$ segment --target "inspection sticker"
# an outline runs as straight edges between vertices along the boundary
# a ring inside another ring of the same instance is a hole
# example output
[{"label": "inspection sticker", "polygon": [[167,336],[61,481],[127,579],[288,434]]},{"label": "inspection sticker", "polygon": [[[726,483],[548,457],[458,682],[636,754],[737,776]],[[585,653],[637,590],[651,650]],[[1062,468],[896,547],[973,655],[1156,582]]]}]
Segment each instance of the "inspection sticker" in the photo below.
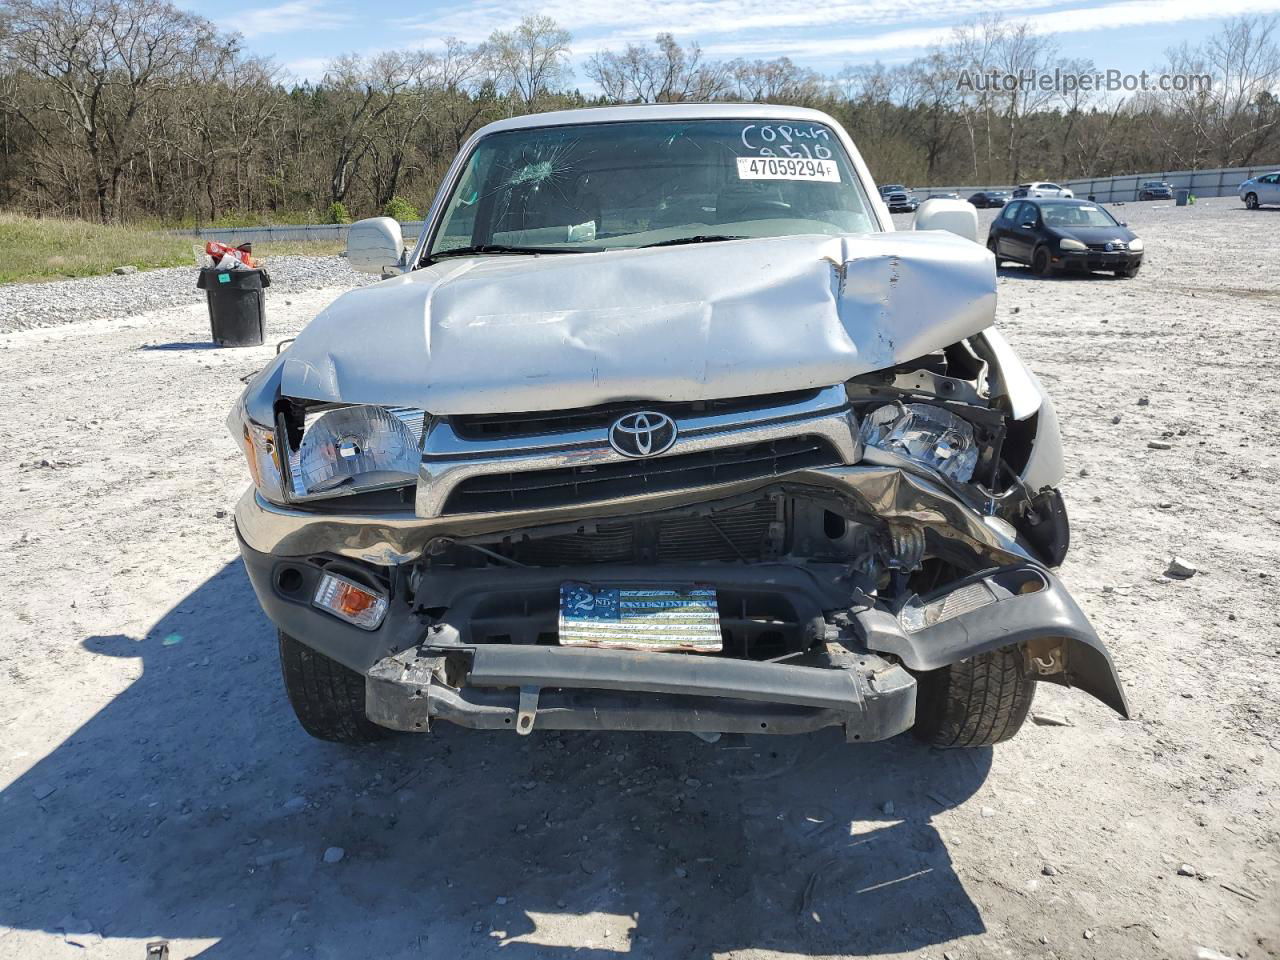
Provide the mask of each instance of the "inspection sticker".
[{"label": "inspection sticker", "polygon": [[818,159],[781,157],[738,157],[736,161],[739,180],[808,180],[826,182],[840,182],[839,170],[835,161]]}]

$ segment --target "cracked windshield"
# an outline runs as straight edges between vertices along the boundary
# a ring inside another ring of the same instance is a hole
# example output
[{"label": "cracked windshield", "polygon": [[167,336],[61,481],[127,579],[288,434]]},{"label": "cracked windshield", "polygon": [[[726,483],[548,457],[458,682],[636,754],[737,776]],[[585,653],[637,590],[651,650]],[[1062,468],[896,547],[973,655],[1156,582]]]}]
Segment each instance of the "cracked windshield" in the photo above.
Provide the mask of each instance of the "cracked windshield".
[{"label": "cracked windshield", "polygon": [[828,127],[812,123],[711,120],[690,122],[635,122],[526,129],[493,134],[480,141],[450,199],[442,225],[431,248],[431,258],[474,252],[582,252],[734,239],[809,234],[838,235],[876,230],[867,202],[840,143]]}]

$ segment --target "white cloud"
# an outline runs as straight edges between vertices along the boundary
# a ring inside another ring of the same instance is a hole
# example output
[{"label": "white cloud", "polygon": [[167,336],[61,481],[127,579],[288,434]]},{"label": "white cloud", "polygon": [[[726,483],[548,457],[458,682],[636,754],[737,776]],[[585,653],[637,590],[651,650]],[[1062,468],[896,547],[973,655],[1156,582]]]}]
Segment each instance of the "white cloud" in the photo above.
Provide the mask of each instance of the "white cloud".
[{"label": "white cloud", "polygon": [[[1201,0],[1122,0],[1090,7],[1047,11],[1007,19],[1028,21],[1038,32],[1064,34],[1146,25],[1156,25],[1280,11],[1280,0],[1217,0],[1209,7]],[[864,56],[888,51],[919,50],[950,39],[953,23],[941,26],[890,31],[859,36],[806,36],[755,38],[738,38],[730,36],[703,46],[707,54],[718,57],[746,56],[767,58],[784,55],[794,58],[831,58]]]},{"label": "white cloud", "polygon": [[299,81],[311,80],[316,83],[323,78],[329,59],[322,57],[309,57],[292,60],[284,64],[284,69]]},{"label": "white cloud", "polygon": [[322,0],[287,0],[282,3],[272,6],[252,8],[236,13],[234,20],[225,25],[249,37],[283,33],[294,33],[312,30],[336,29],[348,25],[352,18],[347,14],[334,9]]}]

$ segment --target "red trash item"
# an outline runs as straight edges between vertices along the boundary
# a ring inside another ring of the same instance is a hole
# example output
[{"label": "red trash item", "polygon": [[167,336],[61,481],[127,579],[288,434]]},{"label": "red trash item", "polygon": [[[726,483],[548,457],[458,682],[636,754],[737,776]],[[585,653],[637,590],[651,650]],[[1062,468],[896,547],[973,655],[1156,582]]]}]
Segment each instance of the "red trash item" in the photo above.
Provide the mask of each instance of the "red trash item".
[{"label": "red trash item", "polygon": [[[224,257],[230,257],[234,263],[250,269],[257,268],[258,264],[247,250],[216,241],[209,241],[206,245],[206,253],[212,258],[215,265],[222,266]],[[244,247],[251,246],[245,243]]]}]

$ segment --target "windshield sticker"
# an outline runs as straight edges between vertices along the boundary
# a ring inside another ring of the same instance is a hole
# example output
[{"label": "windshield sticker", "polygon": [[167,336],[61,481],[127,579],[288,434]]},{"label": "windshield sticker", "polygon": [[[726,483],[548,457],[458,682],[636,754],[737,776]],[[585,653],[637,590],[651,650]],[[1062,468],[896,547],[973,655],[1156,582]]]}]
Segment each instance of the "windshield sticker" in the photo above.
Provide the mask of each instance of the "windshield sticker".
[{"label": "windshield sticker", "polygon": [[740,157],[736,159],[738,178],[742,180],[802,180],[839,183],[841,179],[837,165],[833,160],[826,160],[779,157]]},{"label": "windshield sticker", "polygon": [[795,126],[784,124],[749,124],[743,128],[740,138],[743,146],[761,156],[781,156],[797,158],[809,158],[823,160],[832,158],[833,151],[821,141],[830,142],[830,130],[820,126]]}]

